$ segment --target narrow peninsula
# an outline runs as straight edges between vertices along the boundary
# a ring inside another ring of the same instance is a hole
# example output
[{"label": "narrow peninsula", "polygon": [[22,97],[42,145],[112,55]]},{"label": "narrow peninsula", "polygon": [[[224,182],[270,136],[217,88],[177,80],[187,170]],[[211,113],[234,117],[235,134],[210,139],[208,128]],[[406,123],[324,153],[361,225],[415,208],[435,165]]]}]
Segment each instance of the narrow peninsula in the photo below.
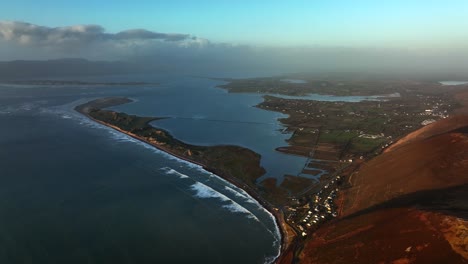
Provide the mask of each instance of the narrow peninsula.
[{"label": "narrow peninsula", "polygon": [[166,131],[152,126],[148,123],[163,118],[153,117],[143,117],[102,109],[109,107],[131,102],[128,98],[114,98],[108,98],[98,99],[76,107],[75,110],[98,122],[151,145],[161,150],[179,158],[200,165],[209,171],[222,176],[230,181],[242,186],[243,187],[254,188],[255,184],[255,180],[265,173],[265,169],[260,166],[260,155],[246,148],[230,145],[208,146],[198,146],[185,143],[175,138]]},{"label": "narrow peninsula", "polygon": [[[78,106],[74,109],[95,121],[133,137],[181,159],[197,164],[245,190],[271,212],[280,228],[282,242],[281,253],[275,263],[285,264],[296,263],[426,263],[430,260],[464,263],[468,257],[466,242],[468,234],[466,215],[467,210],[468,166],[468,86],[448,86],[428,81],[323,81],[285,82],[283,76],[276,79],[253,79],[233,81],[221,87],[231,92],[270,93],[277,96],[263,95],[264,100],[255,107],[265,110],[279,112],[288,116],[279,120],[285,127],[284,132],[291,135],[286,146],[278,147],[276,151],[308,158],[299,175],[285,175],[282,183],[277,183],[275,178],[259,179],[265,173],[259,154],[246,148],[231,145],[203,146],[192,145],[176,139],[165,130],[152,126],[151,122],[165,117],[144,117],[108,110],[109,107],[131,102],[128,98],[102,98]],[[372,95],[382,91],[401,95],[376,101],[362,101],[358,102],[303,100],[278,96],[290,90],[296,95],[312,92],[340,95],[338,87],[349,87],[347,95]],[[318,180],[309,179],[303,175],[316,176]],[[289,89],[296,84],[297,90]]]},{"label": "narrow peninsula", "polygon": [[262,176],[267,171],[260,165],[261,156],[257,153],[249,149],[243,147],[231,145],[203,146],[188,144],[175,138],[168,132],[162,129],[150,125],[150,122],[157,120],[164,119],[164,117],[142,117],[104,109],[110,107],[132,102],[131,99],[119,97],[112,97],[97,99],[75,107],[76,111],[99,123],[153,146],[158,149],[163,151],[183,160],[202,166],[206,170],[215,174],[230,182],[245,191],[264,206],[275,218],[282,234],[282,249],[289,248],[288,240],[283,238],[286,227],[279,209],[267,200],[255,181]]}]

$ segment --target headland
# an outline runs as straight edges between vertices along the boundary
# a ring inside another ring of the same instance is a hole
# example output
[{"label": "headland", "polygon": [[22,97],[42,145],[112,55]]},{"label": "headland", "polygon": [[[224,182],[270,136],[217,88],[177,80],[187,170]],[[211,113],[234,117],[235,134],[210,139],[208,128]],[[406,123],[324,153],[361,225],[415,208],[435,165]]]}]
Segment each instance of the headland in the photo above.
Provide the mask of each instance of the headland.
[{"label": "headland", "polygon": [[103,109],[110,107],[132,102],[132,99],[117,97],[105,98],[97,99],[75,107],[75,110],[96,122],[125,134],[150,145],[173,156],[200,166],[207,171],[211,172],[224,179],[245,191],[271,213],[275,219],[281,234],[281,249],[289,248],[288,230],[284,221],[281,211],[262,196],[256,184],[256,180],[266,172],[260,164],[260,155],[246,148],[230,145],[208,146],[199,146],[185,143],[175,138],[166,131],[152,126],[148,123],[163,118],[157,117],[142,117]]},{"label": "headland", "polygon": [[[335,101],[328,102],[285,98],[267,95],[257,107],[269,111],[276,111],[289,115],[280,121],[285,125],[285,131],[292,134],[287,146],[277,148],[277,151],[309,158],[300,175],[285,175],[285,179],[279,186],[273,177],[257,182],[266,171],[260,166],[260,155],[250,150],[235,146],[198,146],[185,143],[171,136],[167,131],[152,126],[148,123],[160,118],[141,117],[103,109],[111,106],[131,102],[126,98],[103,98],[78,106],[76,110],[94,120],[153,146],[174,156],[199,165],[245,190],[275,216],[282,235],[282,248],[278,263],[359,263],[368,261],[404,263],[421,263],[436,256],[432,254],[434,247],[424,245],[429,244],[441,247],[446,257],[457,264],[467,258],[463,248],[463,233],[467,226],[464,206],[468,201],[464,195],[468,181],[463,173],[468,171],[464,149],[466,141],[466,87],[443,87],[435,82],[415,81],[329,81],[284,82],[282,77],[277,80],[268,79],[268,85],[264,85],[265,79],[240,80],[242,89],[236,89],[235,82],[222,86],[232,92],[261,92],[268,88],[269,93],[281,95],[295,85],[300,86],[294,95],[304,95],[306,89],[325,94],[329,86],[332,94],[343,95],[340,89],[347,86],[350,95],[378,95],[382,93],[400,95],[379,100],[355,102]],[[403,249],[372,254],[379,251],[370,244],[384,244],[389,247],[399,247],[401,240],[386,237],[399,232],[407,232],[418,238],[402,237],[414,244]],[[386,221],[399,221],[400,225],[385,225]],[[439,197],[433,202],[427,202],[433,195]],[[318,176],[316,181],[309,176]],[[358,244],[359,240],[369,244]],[[420,228],[423,223],[428,229]],[[443,177],[446,172],[450,177]]]},{"label": "headland", "polygon": [[[281,76],[277,77],[243,79],[229,79],[227,84],[220,86],[231,93],[264,93],[264,101],[256,106],[262,109],[287,114],[280,121],[292,135],[287,146],[277,148],[278,151],[309,158],[301,174],[288,176],[278,187],[274,179],[267,179],[261,183],[282,207],[286,222],[294,229],[297,235],[289,250],[282,255],[277,263],[428,263],[430,259],[448,260],[452,263],[465,263],[467,258],[466,241],[468,223],[464,204],[468,204],[468,197],[464,194],[468,183],[466,158],[467,95],[468,85],[444,85],[436,81],[418,80],[394,80],[330,78],[317,79],[306,76]],[[377,96],[378,100],[365,100],[357,102],[342,100],[330,101],[310,100],[310,94],[344,96]],[[310,176],[320,177],[318,182],[303,182]],[[301,182],[300,188],[290,188],[291,181]],[[400,249],[380,252],[381,247]],[[409,244],[401,250],[403,242]],[[413,221],[418,217],[424,221]],[[437,197],[432,203],[430,197]],[[398,96],[380,96],[385,94]],[[374,243],[382,246],[373,247]]]}]

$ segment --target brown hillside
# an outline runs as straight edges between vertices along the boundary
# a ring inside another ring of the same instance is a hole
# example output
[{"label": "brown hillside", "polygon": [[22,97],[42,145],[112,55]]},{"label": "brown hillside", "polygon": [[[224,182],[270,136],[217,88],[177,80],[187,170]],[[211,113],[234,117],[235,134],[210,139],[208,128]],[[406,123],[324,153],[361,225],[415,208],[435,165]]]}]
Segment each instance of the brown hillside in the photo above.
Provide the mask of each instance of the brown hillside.
[{"label": "brown hillside", "polygon": [[409,134],[398,141],[385,150],[385,153],[392,151],[414,141],[418,141],[422,140],[426,138],[445,133],[464,127],[468,126],[468,116],[464,115],[460,115],[458,116],[454,116],[450,118],[440,120],[437,122],[428,125],[420,129]]},{"label": "brown hillside", "polygon": [[401,264],[405,263],[426,264],[433,263],[448,264],[467,263],[467,223],[452,216],[428,211],[424,211],[413,208],[389,208],[385,210],[379,210],[360,215],[347,219],[343,219],[336,223],[327,225],[320,229],[306,244],[300,258],[302,263],[384,263]]},{"label": "brown hillside", "polygon": [[342,193],[340,218],[322,227],[308,240],[300,257],[302,263],[468,263],[468,116],[458,116],[435,123],[411,134],[399,145],[363,165],[349,180],[351,187]]},{"label": "brown hillside", "polygon": [[[350,178],[350,182],[353,187],[345,191],[346,202],[343,207],[342,215],[348,215],[399,196],[423,190],[440,189],[463,184],[468,182],[468,134],[463,133],[463,127],[468,131],[468,117],[460,118],[456,117],[448,122],[441,122],[443,126],[432,126],[431,130],[425,130],[413,139],[411,143],[403,145],[391,151],[386,152],[365,164]],[[449,130],[450,132],[440,134],[440,130]],[[450,128],[447,124],[453,125]]]}]

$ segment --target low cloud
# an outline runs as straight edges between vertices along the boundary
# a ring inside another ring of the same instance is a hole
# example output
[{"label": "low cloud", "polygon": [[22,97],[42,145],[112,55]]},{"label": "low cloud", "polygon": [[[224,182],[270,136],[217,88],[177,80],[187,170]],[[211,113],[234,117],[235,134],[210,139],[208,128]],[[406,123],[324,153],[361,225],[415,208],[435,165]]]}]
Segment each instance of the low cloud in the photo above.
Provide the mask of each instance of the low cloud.
[{"label": "low cloud", "polygon": [[11,21],[0,21],[0,37],[9,42],[14,42],[30,46],[43,46],[52,45],[64,48],[72,48],[98,42],[155,40],[177,42],[193,38],[187,34],[173,34],[154,32],[142,29],[133,29],[115,33],[106,33],[104,27],[97,25],[78,25],[63,27],[46,27],[23,22]]},{"label": "low cloud", "polygon": [[131,30],[128,30],[120,32],[116,34],[110,34],[109,37],[113,39],[123,40],[140,39],[162,39],[166,41],[180,41],[188,39],[191,36],[187,34],[171,34],[154,32],[142,29],[135,29]]},{"label": "low cloud", "polygon": [[214,43],[209,40],[185,34],[155,32],[143,29],[132,29],[110,34],[100,25],[79,25],[64,27],[48,27],[22,22],[0,21],[0,60],[37,60],[67,58],[80,58],[95,60],[127,61],[151,69],[168,69],[176,71],[203,71],[207,72],[240,70],[249,72],[265,70],[279,72],[361,71],[366,72],[413,72],[417,73],[468,72],[468,48],[448,48],[435,50],[421,49],[397,49],[385,47],[327,47],[321,46],[287,47],[257,47],[249,45],[238,45],[227,43]]}]

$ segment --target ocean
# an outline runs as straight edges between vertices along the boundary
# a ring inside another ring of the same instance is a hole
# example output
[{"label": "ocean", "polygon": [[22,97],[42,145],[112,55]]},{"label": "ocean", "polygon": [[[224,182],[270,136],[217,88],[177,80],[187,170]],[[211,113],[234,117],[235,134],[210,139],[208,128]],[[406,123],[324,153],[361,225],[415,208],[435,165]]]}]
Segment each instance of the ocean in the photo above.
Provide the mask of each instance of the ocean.
[{"label": "ocean", "polygon": [[153,125],[167,130],[177,138],[188,143],[204,145],[229,144],[244,146],[262,155],[262,164],[268,173],[262,178],[275,177],[281,182],[285,174],[299,174],[307,159],[277,152],[274,148],[287,145],[285,141],[291,136],[278,121],[284,115],[253,107],[263,100],[261,94],[230,94],[218,87],[223,81],[200,77],[157,74],[89,77],[79,79],[84,81],[122,82],[141,81],[158,84],[134,86],[26,86],[0,85],[0,263],[269,263],[278,255],[280,247],[280,234],[274,219],[269,212],[242,190],[197,166],[173,157],[141,142],[91,121],[73,110],[74,106],[100,97],[121,96],[132,98],[135,102],[118,106],[112,109],[142,116],[169,117],[168,119],[153,121]]},{"label": "ocean", "polygon": [[[151,115],[167,116],[172,110],[158,111],[171,105],[159,105],[150,111],[151,97],[162,99],[159,92],[196,87],[211,89],[203,79],[176,81],[155,78],[161,84],[138,87],[38,87],[2,85],[0,92],[0,263],[263,263],[271,261],[278,253],[280,242],[278,229],[271,215],[245,192],[199,167],[177,159],[127,136],[95,123],[73,111],[74,106],[90,99],[107,96],[126,96],[136,99],[135,103],[122,107],[125,111],[142,113],[152,111]],[[174,111],[188,111],[192,116],[202,112],[174,104]],[[163,101],[177,101],[177,97],[185,98],[184,94],[164,95]],[[155,106],[161,101],[153,100]]]}]

